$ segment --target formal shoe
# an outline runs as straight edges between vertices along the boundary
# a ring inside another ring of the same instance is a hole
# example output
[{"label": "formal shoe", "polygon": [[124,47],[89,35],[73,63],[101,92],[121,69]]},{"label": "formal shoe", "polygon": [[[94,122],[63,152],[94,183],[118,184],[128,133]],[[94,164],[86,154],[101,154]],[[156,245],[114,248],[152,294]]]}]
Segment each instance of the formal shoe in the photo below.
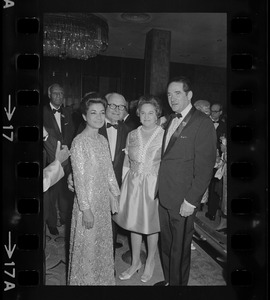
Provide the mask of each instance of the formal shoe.
[{"label": "formal shoe", "polygon": [[226,258],[222,257],[216,257],[217,260],[223,263],[227,262],[226,261]]},{"label": "formal shoe", "polygon": [[215,216],[214,215],[210,215],[207,211],[205,214],[205,215],[209,220],[214,221],[215,220]]},{"label": "formal shoe", "polygon": [[152,278],[154,269],[155,267],[155,263],[153,263],[152,267],[149,273],[148,274],[144,273],[143,274],[141,277],[141,281],[145,283],[147,282]]},{"label": "formal shoe", "polygon": [[169,286],[169,283],[165,281],[162,281],[155,283],[154,286]]},{"label": "formal shoe", "polygon": [[199,239],[203,241],[206,241],[208,239],[202,235],[200,235]]},{"label": "formal shoe", "polygon": [[50,234],[55,235],[59,235],[59,232],[57,228],[55,227],[48,226],[48,227]]},{"label": "formal shoe", "polygon": [[115,243],[115,248],[117,249],[123,247],[123,244],[122,244],[118,242]]},{"label": "formal shoe", "polygon": [[135,273],[136,272],[138,272],[142,266],[142,263],[140,262],[136,269],[131,273],[128,272],[130,268],[129,268],[125,271],[119,275],[119,279],[122,280],[127,280],[131,278]]}]

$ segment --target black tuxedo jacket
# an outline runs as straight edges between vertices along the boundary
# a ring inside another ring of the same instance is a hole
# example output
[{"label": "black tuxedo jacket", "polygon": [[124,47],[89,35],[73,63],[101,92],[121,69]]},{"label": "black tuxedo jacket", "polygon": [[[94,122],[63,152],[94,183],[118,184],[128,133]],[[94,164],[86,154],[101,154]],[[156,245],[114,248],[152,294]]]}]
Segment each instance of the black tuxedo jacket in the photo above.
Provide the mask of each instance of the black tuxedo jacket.
[{"label": "black tuxedo jacket", "polygon": [[140,126],[140,122],[139,118],[135,115],[133,115],[129,114],[127,118],[125,119],[123,123],[128,127],[129,131],[131,131],[135,129],[139,126]]},{"label": "black tuxedo jacket", "polygon": [[[117,136],[115,154],[114,160],[112,161],[115,174],[119,187],[121,187],[122,179],[122,171],[125,154],[126,153],[122,150],[126,147],[126,142],[127,136],[130,130],[129,129],[124,123],[118,122]],[[106,122],[105,122],[103,127],[99,129],[99,133],[105,137],[108,141],[108,138],[106,126]]]},{"label": "black tuxedo jacket", "polygon": [[165,131],[163,140],[162,157],[159,172],[157,189],[161,205],[168,209],[172,209],[179,212],[182,203],[184,199],[194,206],[198,206],[205,191],[209,184],[211,179],[216,158],[216,132],[213,123],[210,118],[203,113],[193,108],[191,111],[191,116],[189,120],[183,128],[179,136],[171,139],[165,151],[164,150],[164,145],[171,119],[168,120],[168,125]]}]

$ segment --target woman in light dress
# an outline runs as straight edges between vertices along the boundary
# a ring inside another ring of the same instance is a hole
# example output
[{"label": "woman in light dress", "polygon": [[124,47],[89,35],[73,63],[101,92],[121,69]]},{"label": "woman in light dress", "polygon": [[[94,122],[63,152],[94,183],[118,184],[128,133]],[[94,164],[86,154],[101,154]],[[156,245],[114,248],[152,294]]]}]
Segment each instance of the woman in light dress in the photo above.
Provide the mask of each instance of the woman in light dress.
[{"label": "woman in light dress", "polygon": [[158,211],[158,199],[155,199],[155,191],[158,173],[161,157],[161,152],[162,140],[164,131],[161,126],[157,125],[157,121],[161,114],[161,109],[157,98],[151,96],[142,96],[139,100],[137,109],[137,113],[140,118],[141,126],[129,133],[125,150],[126,154],[123,169],[123,181],[119,203],[119,212],[113,218],[116,223],[123,228],[131,232],[132,262],[131,266],[118,277],[122,280],[127,280],[131,278],[133,274],[141,268],[140,252],[143,234],[147,235],[147,243],[148,253],[144,270],[141,281],[146,282],[150,280],[153,274],[155,263],[154,257],[157,248],[158,236],[160,229]]},{"label": "woman in light dress", "polygon": [[86,127],[83,132],[76,136],[72,143],[71,150],[71,159],[76,197],[73,208],[70,240],[68,280],[68,285],[115,285],[113,248],[111,215],[111,211],[116,212],[118,208],[118,197],[120,193],[113,169],[107,140],[97,132],[103,126],[105,118],[106,100],[95,93],[83,97],[81,104],[82,113],[83,117],[86,122]]}]

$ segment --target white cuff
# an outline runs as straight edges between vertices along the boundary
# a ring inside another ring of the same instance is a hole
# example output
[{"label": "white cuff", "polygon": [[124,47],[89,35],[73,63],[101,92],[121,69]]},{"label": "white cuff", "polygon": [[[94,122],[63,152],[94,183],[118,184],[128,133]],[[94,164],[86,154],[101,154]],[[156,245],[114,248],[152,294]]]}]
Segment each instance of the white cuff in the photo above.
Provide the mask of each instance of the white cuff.
[{"label": "white cuff", "polygon": [[194,208],[195,208],[197,207],[191,204],[187,201],[184,199],[184,202],[188,205]]}]

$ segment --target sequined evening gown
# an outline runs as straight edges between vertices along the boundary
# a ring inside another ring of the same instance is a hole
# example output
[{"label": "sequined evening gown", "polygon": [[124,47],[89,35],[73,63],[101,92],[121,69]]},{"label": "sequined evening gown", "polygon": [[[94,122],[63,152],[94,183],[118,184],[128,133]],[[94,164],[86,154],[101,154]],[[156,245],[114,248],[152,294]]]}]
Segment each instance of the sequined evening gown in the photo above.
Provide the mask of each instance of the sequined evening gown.
[{"label": "sequined evening gown", "polygon": [[[98,134],[98,138],[91,138],[83,132],[73,139],[71,150],[71,158],[73,173],[75,191],[76,195],[73,208],[71,228],[69,258],[68,285],[115,285],[113,249],[112,230],[109,194],[109,189],[115,196],[119,195],[119,188],[114,173],[110,156],[108,142],[104,137]],[[82,224],[82,211],[90,208],[94,216],[94,226],[90,229],[86,229]]]},{"label": "sequined evening gown", "polygon": [[159,203],[155,196],[156,182],[161,159],[161,149],[164,130],[159,125],[147,142],[143,142],[141,131],[143,126],[141,126],[129,133],[127,140],[127,145],[125,150],[126,154],[125,158],[123,172],[128,166],[128,170],[123,180],[119,204],[119,213],[113,216],[113,218],[118,225],[127,230],[143,234],[152,234],[160,231],[158,208]]}]

